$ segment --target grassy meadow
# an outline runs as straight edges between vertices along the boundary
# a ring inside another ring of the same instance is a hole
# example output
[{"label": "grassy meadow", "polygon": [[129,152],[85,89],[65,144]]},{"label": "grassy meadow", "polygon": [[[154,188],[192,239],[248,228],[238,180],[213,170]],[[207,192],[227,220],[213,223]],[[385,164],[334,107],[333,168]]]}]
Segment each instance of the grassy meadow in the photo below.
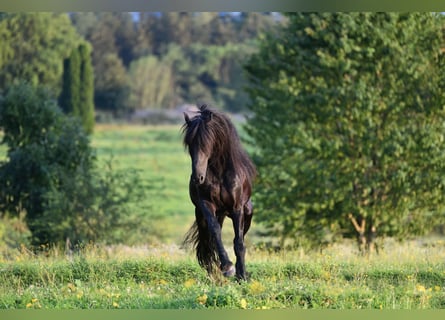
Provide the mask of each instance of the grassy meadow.
[{"label": "grassy meadow", "polygon": [[145,308],[158,309],[272,309],[276,308],[319,309],[435,309],[445,308],[445,293],[444,244],[437,242],[440,247],[420,247],[412,243],[393,247],[379,256],[366,259],[350,253],[342,246],[331,247],[322,253],[307,254],[297,251],[269,252],[249,247],[247,265],[251,281],[239,283],[232,279],[209,279],[199,267],[192,256],[173,246],[139,247],[132,248],[120,246],[109,248],[88,247],[82,252],[70,258],[52,249],[50,257],[36,257],[27,251],[18,252],[8,261],[0,263],[0,308],[43,309],[69,309],[73,308],[94,309],[136,309]]},{"label": "grassy meadow", "polygon": [[[257,245],[261,240],[254,230],[259,227],[255,220],[247,237],[247,266],[251,281],[239,283],[233,279],[210,279],[198,265],[192,253],[182,250],[179,245],[185,233],[193,221],[193,208],[188,197],[188,179],[190,172],[190,160],[182,145],[180,126],[154,126],[100,125],[96,128],[92,141],[101,162],[111,161],[116,169],[131,168],[137,170],[147,186],[144,206],[147,219],[141,222],[141,230],[127,230],[134,235],[132,246],[117,245],[113,246],[87,245],[75,254],[67,255],[60,248],[48,248],[45,255],[36,255],[23,247],[0,255],[0,309],[130,309],[143,308],[194,309],[263,309],[286,308],[311,309],[434,309],[445,308],[445,241],[440,239],[413,241],[401,244],[387,240],[381,254],[368,257],[358,256],[353,243],[345,243],[331,246],[320,252],[306,252],[302,250],[272,251]],[[228,222],[223,234],[229,253],[233,258],[231,246],[232,228]]]},{"label": "grassy meadow", "polygon": [[194,210],[188,195],[188,180],[190,173],[190,162],[189,157],[182,145],[180,125],[152,126],[105,125],[98,125],[93,136],[92,143],[101,162],[112,161],[114,169],[132,169],[137,170],[139,175],[147,186],[145,203],[140,205],[147,210],[147,220],[141,223],[147,225],[146,229],[151,230],[150,226],[156,220],[158,225],[155,237],[136,232],[137,238],[131,239],[135,243],[144,243],[158,240],[163,243],[177,243],[181,241],[184,234],[193,221],[194,215]]}]

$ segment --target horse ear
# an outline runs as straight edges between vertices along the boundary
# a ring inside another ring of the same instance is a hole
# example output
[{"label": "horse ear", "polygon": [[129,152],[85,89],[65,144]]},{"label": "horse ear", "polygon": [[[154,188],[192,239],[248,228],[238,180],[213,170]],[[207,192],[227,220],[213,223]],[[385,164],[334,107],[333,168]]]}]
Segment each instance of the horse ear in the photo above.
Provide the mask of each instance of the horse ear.
[{"label": "horse ear", "polygon": [[190,121],[190,119],[187,113],[185,112],[183,112],[184,118],[186,123],[188,124]]}]

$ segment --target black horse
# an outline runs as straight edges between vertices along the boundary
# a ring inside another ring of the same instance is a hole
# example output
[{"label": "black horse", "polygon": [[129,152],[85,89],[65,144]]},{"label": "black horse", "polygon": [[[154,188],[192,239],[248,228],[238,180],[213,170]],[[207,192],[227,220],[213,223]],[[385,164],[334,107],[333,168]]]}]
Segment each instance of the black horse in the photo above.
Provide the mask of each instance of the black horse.
[{"label": "black horse", "polygon": [[[190,154],[192,163],[192,172],[189,185],[190,198],[195,207],[195,222],[185,237],[184,244],[191,244],[195,246],[198,262],[211,276],[219,268],[225,277],[236,275],[237,279],[246,279],[244,237],[250,227],[253,211],[251,200],[252,181],[256,174],[255,167],[242,147],[236,129],[226,115],[209,109],[205,104],[199,108],[199,114],[191,119],[184,113],[185,123],[183,127],[184,143]],[[235,234],[234,241],[234,249],[236,257],[236,263],[234,268],[223,245],[221,237],[221,229],[226,215],[232,220]]]}]

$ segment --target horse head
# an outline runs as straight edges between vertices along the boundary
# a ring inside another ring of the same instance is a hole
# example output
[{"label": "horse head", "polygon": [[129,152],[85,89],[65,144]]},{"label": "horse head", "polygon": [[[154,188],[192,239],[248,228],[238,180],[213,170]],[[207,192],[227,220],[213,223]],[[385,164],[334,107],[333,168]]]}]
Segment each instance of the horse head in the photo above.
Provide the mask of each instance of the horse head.
[{"label": "horse head", "polygon": [[206,123],[212,119],[212,112],[205,107],[207,106],[200,106],[200,115],[191,119],[185,112],[184,115],[185,123],[184,128],[185,136],[184,143],[188,149],[192,161],[192,173],[191,178],[193,183],[200,185],[205,182],[209,159],[212,151],[211,142],[209,137],[203,127]]}]

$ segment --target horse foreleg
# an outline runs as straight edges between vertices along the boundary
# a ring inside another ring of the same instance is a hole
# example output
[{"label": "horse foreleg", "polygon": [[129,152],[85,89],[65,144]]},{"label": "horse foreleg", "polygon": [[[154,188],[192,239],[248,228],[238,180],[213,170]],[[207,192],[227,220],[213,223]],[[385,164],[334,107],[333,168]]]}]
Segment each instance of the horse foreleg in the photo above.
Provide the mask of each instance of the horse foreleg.
[{"label": "horse foreleg", "polygon": [[212,238],[215,243],[217,252],[220,262],[220,269],[225,277],[233,276],[235,272],[233,264],[230,260],[226,251],[223,245],[221,234],[221,226],[216,216],[216,208],[211,202],[207,201],[202,201],[201,205],[202,211],[206,219],[209,232]]}]

